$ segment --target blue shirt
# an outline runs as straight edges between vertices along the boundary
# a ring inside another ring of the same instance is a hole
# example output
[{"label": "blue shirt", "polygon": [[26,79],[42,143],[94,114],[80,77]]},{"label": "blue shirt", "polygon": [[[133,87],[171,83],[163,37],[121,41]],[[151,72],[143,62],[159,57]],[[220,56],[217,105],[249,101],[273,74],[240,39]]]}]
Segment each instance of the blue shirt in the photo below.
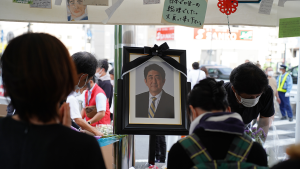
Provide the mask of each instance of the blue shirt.
[{"label": "blue shirt", "polygon": [[[291,75],[288,75],[285,82],[283,86],[284,87],[282,88],[287,90],[286,93],[290,93],[292,89],[293,84]],[[283,74],[278,76],[277,79],[277,85],[279,88],[279,78],[281,75],[281,83],[284,77],[288,72],[287,72]]]}]

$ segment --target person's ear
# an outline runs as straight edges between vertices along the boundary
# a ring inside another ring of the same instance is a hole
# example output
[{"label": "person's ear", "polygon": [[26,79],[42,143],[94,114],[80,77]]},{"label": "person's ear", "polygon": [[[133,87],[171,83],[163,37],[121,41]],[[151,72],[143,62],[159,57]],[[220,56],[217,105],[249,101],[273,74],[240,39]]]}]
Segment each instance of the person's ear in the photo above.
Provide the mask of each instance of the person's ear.
[{"label": "person's ear", "polygon": [[235,88],[234,90],[233,84],[231,87],[234,93],[236,93]]},{"label": "person's ear", "polygon": [[148,80],[144,79],[145,84],[147,85],[147,81]]},{"label": "person's ear", "polygon": [[79,75],[78,73],[78,78],[81,80],[85,80],[87,78],[88,74],[80,73]]},{"label": "person's ear", "polygon": [[226,110],[226,112],[231,112],[231,107],[229,105]]},{"label": "person's ear", "polygon": [[192,120],[194,120],[197,116],[197,115],[196,111],[192,105],[189,105],[190,111],[190,112],[192,115]]}]

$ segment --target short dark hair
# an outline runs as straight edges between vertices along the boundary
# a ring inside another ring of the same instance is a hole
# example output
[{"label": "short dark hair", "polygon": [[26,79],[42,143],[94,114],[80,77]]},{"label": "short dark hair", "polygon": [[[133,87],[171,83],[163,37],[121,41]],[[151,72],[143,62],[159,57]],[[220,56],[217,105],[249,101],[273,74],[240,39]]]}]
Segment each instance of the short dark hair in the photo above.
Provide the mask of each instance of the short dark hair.
[{"label": "short dark hair", "polygon": [[197,84],[194,87],[191,91],[188,96],[188,106],[191,105],[195,108],[198,107],[206,111],[217,110],[221,110],[225,111],[228,108],[229,104],[227,100],[227,93],[224,87],[223,86],[224,81],[216,82],[216,80],[212,78],[207,78],[202,80]]},{"label": "short dark hair", "polygon": [[114,68],[110,70],[109,73],[109,74],[114,75]]},{"label": "short dark hair", "polygon": [[35,117],[39,120],[46,123],[58,117],[57,107],[60,102],[66,99],[69,94],[73,91],[77,78],[76,69],[74,64],[67,49],[60,40],[53,36],[42,33],[30,33],[28,34],[24,34],[11,40],[6,49],[1,59],[2,74],[5,96],[9,96],[11,98],[11,102],[17,113],[22,121],[29,122],[30,117]]},{"label": "short dark hair", "polygon": [[81,73],[88,74],[88,78],[89,78],[95,75],[97,65],[97,61],[95,57],[91,53],[87,52],[78,52],[72,55],[72,59],[73,59],[77,69],[77,73],[79,74]]},{"label": "short dark hair", "polygon": [[194,62],[192,65],[193,69],[199,69],[199,63],[198,62]]},{"label": "short dark hair", "polygon": [[105,72],[107,72],[109,65],[108,64],[108,60],[106,59],[101,59],[103,60],[99,60],[98,63],[98,67],[96,68],[104,68]]},{"label": "short dark hair", "polygon": [[237,67],[231,72],[230,77],[230,81],[234,88],[238,94],[244,93],[249,94],[258,94],[264,92],[268,87],[268,81],[267,77],[263,71],[258,67],[252,63],[248,62],[243,64],[242,64]]},{"label": "short dark hair", "polygon": [[165,79],[165,73],[164,69],[160,66],[156,64],[150,64],[152,65],[147,65],[149,66],[145,67],[144,72],[144,78],[147,79],[147,77],[148,73],[152,70],[154,70],[158,72],[159,72],[159,73],[162,77],[162,79]]}]

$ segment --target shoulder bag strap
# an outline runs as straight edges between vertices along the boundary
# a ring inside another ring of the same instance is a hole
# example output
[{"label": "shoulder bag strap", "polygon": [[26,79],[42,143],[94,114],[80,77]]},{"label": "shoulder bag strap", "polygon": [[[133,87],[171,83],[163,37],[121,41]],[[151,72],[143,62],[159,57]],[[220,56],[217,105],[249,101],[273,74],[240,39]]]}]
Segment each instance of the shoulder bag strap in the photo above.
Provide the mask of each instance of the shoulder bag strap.
[{"label": "shoulder bag strap", "polygon": [[185,138],[184,138],[178,142],[182,145],[182,146],[190,158],[194,163],[196,165],[200,163],[210,162],[213,160],[207,151],[207,150],[202,144],[199,137],[195,134],[193,134],[189,136]]},{"label": "shoulder bag strap", "polygon": [[233,141],[228,151],[227,155],[225,159],[225,161],[230,161],[243,162],[247,160],[247,157],[249,153],[251,148],[252,148],[253,142],[251,138],[248,136],[244,135],[242,136],[236,136]]}]

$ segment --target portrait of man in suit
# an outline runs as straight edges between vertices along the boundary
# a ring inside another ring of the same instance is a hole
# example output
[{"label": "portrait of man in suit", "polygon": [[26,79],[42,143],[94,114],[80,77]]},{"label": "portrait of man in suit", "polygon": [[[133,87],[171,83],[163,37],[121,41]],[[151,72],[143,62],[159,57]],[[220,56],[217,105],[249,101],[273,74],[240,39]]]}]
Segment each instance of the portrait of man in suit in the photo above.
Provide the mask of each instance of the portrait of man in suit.
[{"label": "portrait of man in suit", "polygon": [[136,117],[139,118],[174,118],[174,97],[167,93],[163,90],[163,87],[166,81],[166,75],[165,71],[162,67],[157,64],[154,63],[149,65],[144,68],[144,82],[149,89],[149,90],[137,95],[136,96]]}]

